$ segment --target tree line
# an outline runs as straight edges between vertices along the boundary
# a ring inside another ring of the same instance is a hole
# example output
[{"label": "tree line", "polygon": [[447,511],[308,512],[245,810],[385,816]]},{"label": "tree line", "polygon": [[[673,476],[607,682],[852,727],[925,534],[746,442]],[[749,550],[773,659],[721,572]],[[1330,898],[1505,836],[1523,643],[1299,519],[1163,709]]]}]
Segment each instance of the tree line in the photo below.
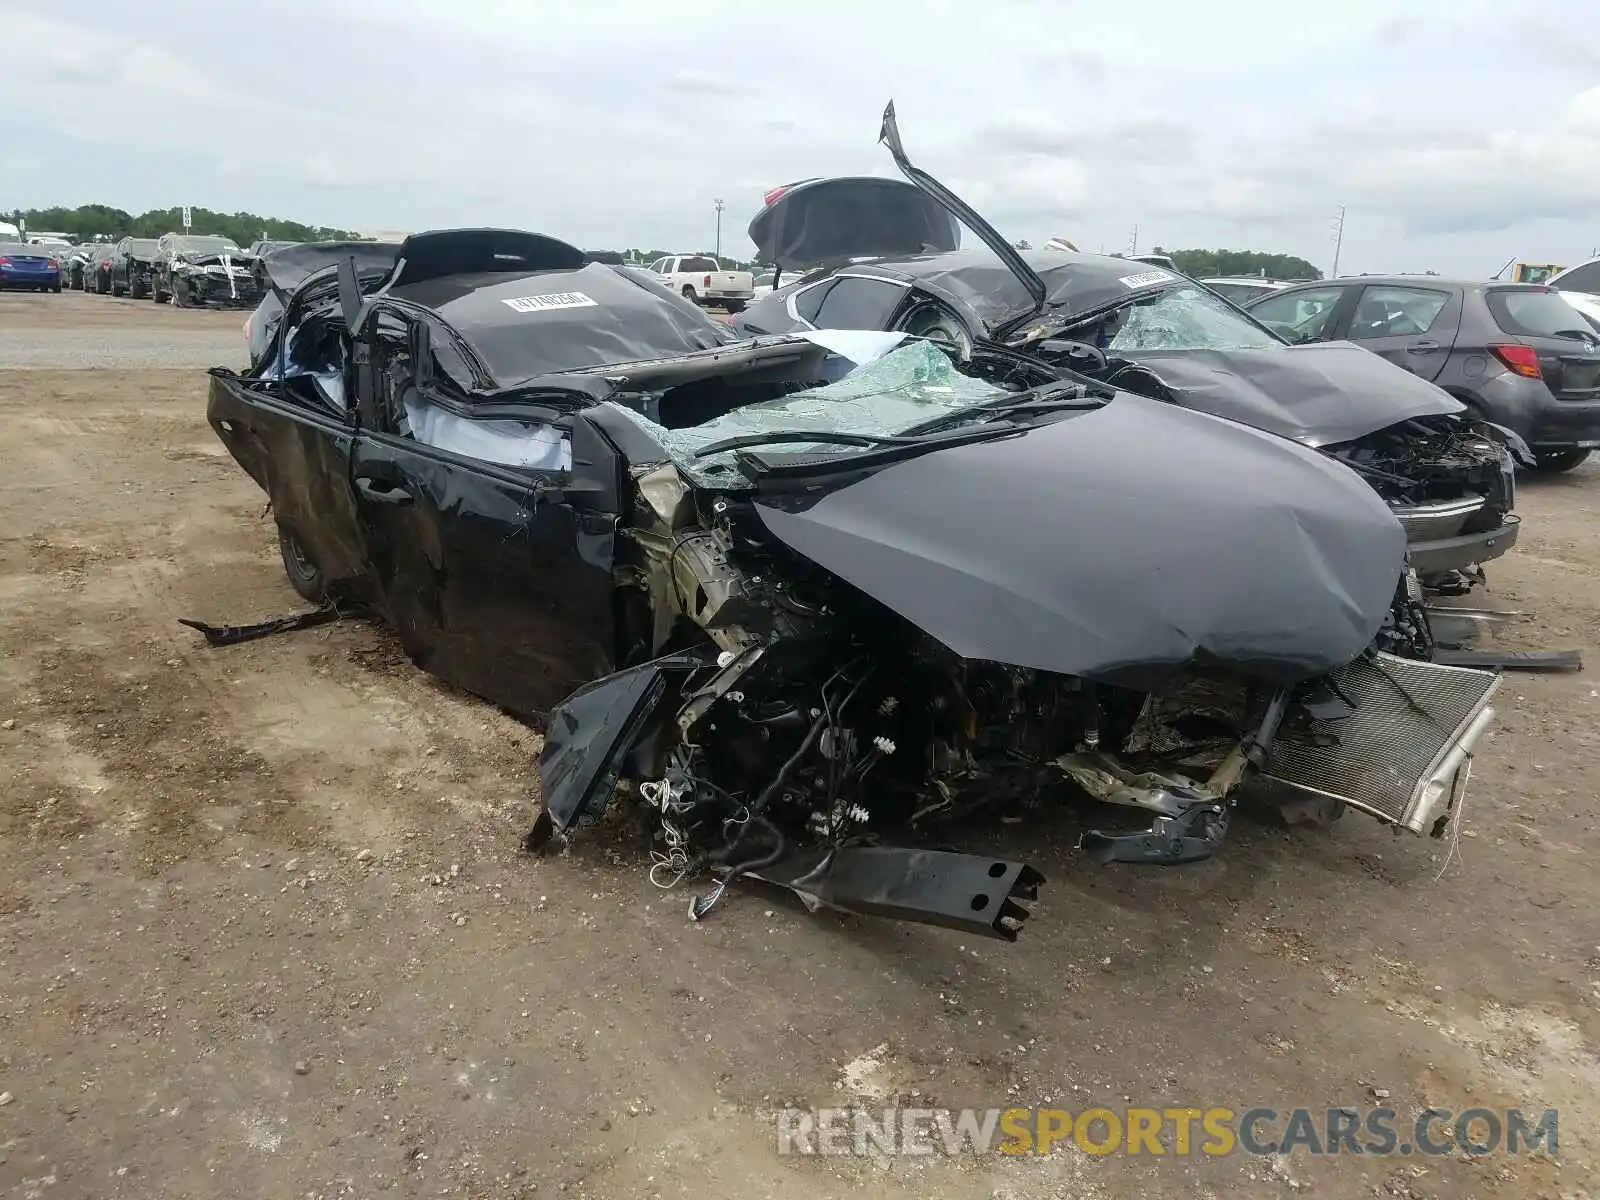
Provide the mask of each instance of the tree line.
[{"label": "tree line", "polygon": [[1168,255],[1180,271],[1193,278],[1258,276],[1285,281],[1320,280],[1324,273],[1308,261],[1294,255],[1245,250],[1199,249],[1165,250],[1158,246],[1152,252]]},{"label": "tree line", "polygon": [[[93,204],[72,208],[57,207],[15,211],[8,219],[32,232],[59,232],[84,242],[99,237],[117,239],[126,236],[153,238],[182,229],[182,207],[152,210],[136,215],[106,205]],[[352,232],[263,217],[249,212],[223,213],[199,207],[191,207],[191,231],[196,234],[222,235],[243,246],[262,238],[286,241],[343,240],[357,237]]]}]

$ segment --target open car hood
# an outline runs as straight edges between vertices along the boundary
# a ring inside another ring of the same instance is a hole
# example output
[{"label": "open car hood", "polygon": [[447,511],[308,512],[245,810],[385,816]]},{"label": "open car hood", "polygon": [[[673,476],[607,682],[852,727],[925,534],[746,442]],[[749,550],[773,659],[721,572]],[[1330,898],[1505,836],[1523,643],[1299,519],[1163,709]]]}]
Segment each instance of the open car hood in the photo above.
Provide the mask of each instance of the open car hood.
[{"label": "open car hood", "polygon": [[1405,563],[1405,533],[1380,497],[1345,466],[1288,440],[1129,392],[1103,407],[999,440],[943,448],[828,487],[828,475],[812,479],[813,490],[784,494],[776,477],[761,486],[755,505],[769,532],[797,552],[855,586],[964,657],[1144,687],[1194,663],[1226,664],[1272,682],[1308,678],[1346,665],[1369,647],[1392,601]]},{"label": "open car hood", "polygon": [[1463,413],[1466,408],[1436,385],[1351,342],[1335,342],[1256,350],[1228,351],[1206,350],[1111,352],[1153,372],[1162,381],[1176,403],[1318,447],[1346,442],[1417,417]]}]

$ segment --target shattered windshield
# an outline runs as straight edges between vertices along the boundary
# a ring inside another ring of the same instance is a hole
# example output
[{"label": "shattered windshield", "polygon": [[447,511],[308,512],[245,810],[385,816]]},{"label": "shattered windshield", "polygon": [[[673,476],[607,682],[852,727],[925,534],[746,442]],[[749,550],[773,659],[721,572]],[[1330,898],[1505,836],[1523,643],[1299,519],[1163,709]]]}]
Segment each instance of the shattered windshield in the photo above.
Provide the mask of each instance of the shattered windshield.
[{"label": "shattered windshield", "polygon": [[[799,430],[893,436],[947,412],[979,405],[1012,393],[960,374],[946,353],[919,339],[870,362],[856,367],[836,382],[769,401],[748,405],[691,428],[667,429],[630,410],[622,409],[648,429],[670,453],[681,472],[696,485],[738,489],[751,486],[737,471],[732,450],[695,460],[694,453],[706,445],[742,435]],[[852,446],[790,444],[773,447],[787,453],[854,453]]]},{"label": "shattered windshield", "polygon": [[1172,288],[1136,301],[1118,310],[1106,323],[1110,337],[1103,348],[1113,351],[1189,350],[1244,350],[1280,347],[1282,342],[1249,320],[1225,302],[1200,287],[1191,285]]}]

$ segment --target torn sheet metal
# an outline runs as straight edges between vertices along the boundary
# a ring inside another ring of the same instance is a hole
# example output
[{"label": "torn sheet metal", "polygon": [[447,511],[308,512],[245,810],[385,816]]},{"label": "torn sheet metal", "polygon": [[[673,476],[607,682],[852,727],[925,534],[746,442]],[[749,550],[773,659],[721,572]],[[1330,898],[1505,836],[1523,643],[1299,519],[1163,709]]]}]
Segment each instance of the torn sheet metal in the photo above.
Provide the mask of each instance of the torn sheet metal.
[{"label": "torn sheet metal", "polygon": [[254,624],[215,626],[193,619],[179,619],[179,623],[200,632],[210,647],[230,646],[280,633],[313,628],[339,620],[344,614],[335,606],[330,605],[323,608]]}]

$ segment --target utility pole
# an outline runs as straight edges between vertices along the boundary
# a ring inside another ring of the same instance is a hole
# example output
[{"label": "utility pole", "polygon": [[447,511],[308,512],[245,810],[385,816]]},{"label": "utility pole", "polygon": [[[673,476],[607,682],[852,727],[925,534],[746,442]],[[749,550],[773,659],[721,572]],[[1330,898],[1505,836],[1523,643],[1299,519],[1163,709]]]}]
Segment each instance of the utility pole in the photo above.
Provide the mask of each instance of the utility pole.
[{"label": "utility pole", "polygon": [[1342,247],[1342,238],[1344,230],[1346,211],[1346,207],[1342,204],[1338,210],[1338,214],[1333,227],[1334,254],[1331,278],[1337,278],[1339,274],[1339,264]]},{"label": "utility pole", "polygon": [[1130,256],[1137,253],[1138,243],[1139,226],[1134,224],[1131,235],[1129,252]]},{"label": "utility pole", "polygon": [[715,237],[715,248],[714,253],[720,262],[720,236],[721,216],[724,209],[724,202],[722,198],[716,198],[713,203],[716,216]]}]

